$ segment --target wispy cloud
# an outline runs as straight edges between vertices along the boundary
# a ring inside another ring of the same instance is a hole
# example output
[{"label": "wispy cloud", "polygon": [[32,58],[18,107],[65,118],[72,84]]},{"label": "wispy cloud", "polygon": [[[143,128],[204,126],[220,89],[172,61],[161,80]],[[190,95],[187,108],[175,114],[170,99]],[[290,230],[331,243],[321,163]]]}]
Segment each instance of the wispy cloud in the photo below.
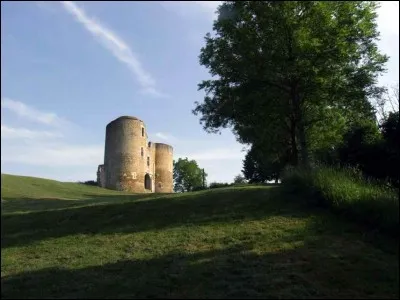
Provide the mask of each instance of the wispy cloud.
[{"label": "wispy cloud", "polygon": [[158,132],[154,134],[154,136],[156,139],[160,139],[160,140],[172,142],[177,141],[177,138],[169,134],[160,132]]},{"label": "wispy cloud", "polygon": [[187,157],[187,158],[196,160],[200,168],[204,168],[206,173],[208,174],[207,181],[208,183],[216,181],[221,182],[232,182],[235,175],[241,173],[242,167],[242,162],[246,153],[242,151],[242,147],[236,144],[231,147],[223,147],[211,148],[207,150],[191,152],[180,151],[174,156],[174,160]]},{"label": "wispy cloud", "polygon": [[202,161],[219,160],[232,160],[241,159],[244,157],[244,153],[240,150],[239,149],[223,148],[215,148],[217,149],[212,149],[201,152],[190,153],[186,155],[176,155],[177,158],[182,157],[187,157],[191,159]]},{"label": "wispy cloud", "polygon": [[[103,161],[104,146],[100,144],[85,144],[73,142],[77,135],[84,134],[82,130],[63,118],[54,113],[43,112],[38,110],[19,101],[12,100],[8,98],[3,98],[1,102],[2,109],[6,109],[21,117],[20,127],[14,127],[7,124],[1,124],[1,157],[2,171],[6,173],[11,165],[11,170],[18,166],[23,166],[27,170],[31,167],[31,175],[36,176],[43,175],[43,170],[47,168],[47,172],[56,168],[61,178],[65,178],[72,171],[77,174],[83,169],[82,174],[88,174],[93,169],[93,174],[91,178],[95,178],[97,165]],[[43,124],[48,125],[49,129],[44,130],[28,127],[27,121],[32,121]],[[68,133],[74,133],[72,136]],[[38,166],[42,168],[35,168]]]},{"label": "wispy cloud", "polygon": [[59,138],[64,136],[59,132],[40,131],[27,129],[28,128],[16,128],[1,124],[1,138],[8,139],[38,139]]},{"label": "wispy cloud", "polygon": [[100,22],[89,17],[84,10],[71,1],[60,1],[66,11],[72,15],[77,21],[83,25],[85,29],[91,33],[95,38],[99,42],[107,49],[111,52],[113,56],[128,67],[134,75],[141,86],[143,93],[157,97],[165,97],[167,96],[157,90],[155,81],[151,74],[144,69],[141,63],[134,53],[125,41],[124,41],[114,32],[100,23]]},{"label": "wispy cloud", "polygon": [[47,167],[55,167],[88,166],[92,168],[95,175],[95,170],[98,164],[102,162],[104,150],[102,145],[73,145],[59,142],[55,143],[54,142],[33,140],[23,143],[2,145],[1,150],[1,161],[4,162]]},{"label": "wispy cloud", "polygon": [[64,126],[69,122],[61,118],[54,113],[40,111],[23,103],[19,101],[6,98],[1,98],[1,107],[6,109],[16,114],[17,116],[25,118],[27,120],[48,125],[55,126]]}]

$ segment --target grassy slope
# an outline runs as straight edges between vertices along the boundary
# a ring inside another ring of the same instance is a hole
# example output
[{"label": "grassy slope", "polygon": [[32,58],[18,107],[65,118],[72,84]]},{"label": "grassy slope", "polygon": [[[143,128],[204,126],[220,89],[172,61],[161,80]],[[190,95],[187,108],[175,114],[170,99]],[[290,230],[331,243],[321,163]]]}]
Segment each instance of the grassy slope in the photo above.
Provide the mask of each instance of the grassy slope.
[{"label": "grassy slope", "polygon": [[381,247],[374,246],[360,228],[339,220],[327,212],[305,209],[280,187],[246,187],[218,189],[187,194],[163,195],[133,195],[70,183],[63,183],[35,178],[2,175],[2,227],[1,298],[26,297],[86,298],[90,297],[127,298],[137,297],[176,298],[310,298],[314,297],[334,298],[398,298],[398,256],[396,244],[383,238],[379,242]]}]

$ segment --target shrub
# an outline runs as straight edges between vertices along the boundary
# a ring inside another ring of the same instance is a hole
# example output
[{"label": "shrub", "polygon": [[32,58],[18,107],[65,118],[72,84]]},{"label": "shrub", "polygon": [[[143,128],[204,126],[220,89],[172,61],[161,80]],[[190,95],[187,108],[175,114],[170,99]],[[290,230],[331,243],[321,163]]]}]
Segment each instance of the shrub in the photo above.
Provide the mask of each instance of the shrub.
[{"label": "shrub", "polygon": [[[245,182],[247,183],[232,183],[228,186],[235,187],[244,187],[249,186],[249,183]],[[262,185],[260,184],[251,184],[254,185]]]},{"label": "shrub", "polygon": [[231,185],[227,183],[223,183],[214,182],[210,183],[209,188],[212,189],[216,188],[227,187]]},{"label": "shrub", "polygon": [[87,180],[89,181],[79,182],[79,183],[92,186],[98,186],[98,185],[97,181],[91,180]]},{"label": "shrub", "polygon": [[355,168],[339,168],[320,166],[308,171],[297,169],[286,170],[283,178],[283,182],[291,191],[302,195],[307,203],[313,205],[326,207],[346,217],[380,230],[398,235],[399,219],[399,206],[398,193],[394,190],[371,180],[368,181],[364,179],[361,172]]},{"label": "shrub", "polygon": [[247,182],[244,176],[240,174],[236,176],[235,175],[234,182],[232,183],[237,184],[246,184]]},{"label": "shrub", "polygon": [[384,181],[394,187],[399,188],[399,176],[398,167],[400,154],[398,144],[400,142],[399,135],[400,129],[398,113],[391,113],[387,119],[380,125],[381,133],[375,123],[368,122],[350,128],[344,136],[343,142],[338,148],[335,154],[327,151],[318,154],[317,159],[330,165],[339,164],[343,166],[350,166],[359,168],[366,178],[372,178]]},{"label": "shrub", "polygon": [[197,191],[206,190],[207,188],[208,187],[198,186],[196,187],[195,187],[191,190],[193,191]]}]

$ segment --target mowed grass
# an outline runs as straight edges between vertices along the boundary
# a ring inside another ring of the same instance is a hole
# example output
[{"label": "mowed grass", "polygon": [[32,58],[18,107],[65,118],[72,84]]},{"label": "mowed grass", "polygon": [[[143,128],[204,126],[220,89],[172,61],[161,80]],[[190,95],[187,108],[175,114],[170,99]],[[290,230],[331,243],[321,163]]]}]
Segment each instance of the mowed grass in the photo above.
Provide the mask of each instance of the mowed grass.
[{"label": "mowed grass", "polygon": [[134,195],[71,183],[63,183],[35,178],[2,175],[2,187],[1,278],[1,298],[398,298],[398,245],[396,240],[374,234],[355,224],[345,222],[326,211],[306,208],[281,186],[272,187],[250,186],[217,189],[184,194],[158,195]]}]

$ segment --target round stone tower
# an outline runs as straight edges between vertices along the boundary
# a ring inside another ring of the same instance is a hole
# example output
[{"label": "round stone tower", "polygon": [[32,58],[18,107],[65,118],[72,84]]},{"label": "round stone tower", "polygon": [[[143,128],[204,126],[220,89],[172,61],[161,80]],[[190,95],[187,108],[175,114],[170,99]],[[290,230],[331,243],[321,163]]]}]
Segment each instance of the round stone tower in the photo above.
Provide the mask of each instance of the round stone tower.
[{"label": "round stone tower", "polygon": [[106,128],[105,151],[104,161],[105,187],[111,189],[141,193],[146,192],[154,192],[153,176],[153,172],[150,172],[148,157],[150,157],[149,150],[147,143],[147,135],[144,123],[136,117],[126,116],[122,116],[109,123]]},{"label": "round stone tower", "polygon": [[156,143],[155,146],[155,188],[155,192],[160,193],[173,193],[173,148],[169,145],[161,143]]}]

